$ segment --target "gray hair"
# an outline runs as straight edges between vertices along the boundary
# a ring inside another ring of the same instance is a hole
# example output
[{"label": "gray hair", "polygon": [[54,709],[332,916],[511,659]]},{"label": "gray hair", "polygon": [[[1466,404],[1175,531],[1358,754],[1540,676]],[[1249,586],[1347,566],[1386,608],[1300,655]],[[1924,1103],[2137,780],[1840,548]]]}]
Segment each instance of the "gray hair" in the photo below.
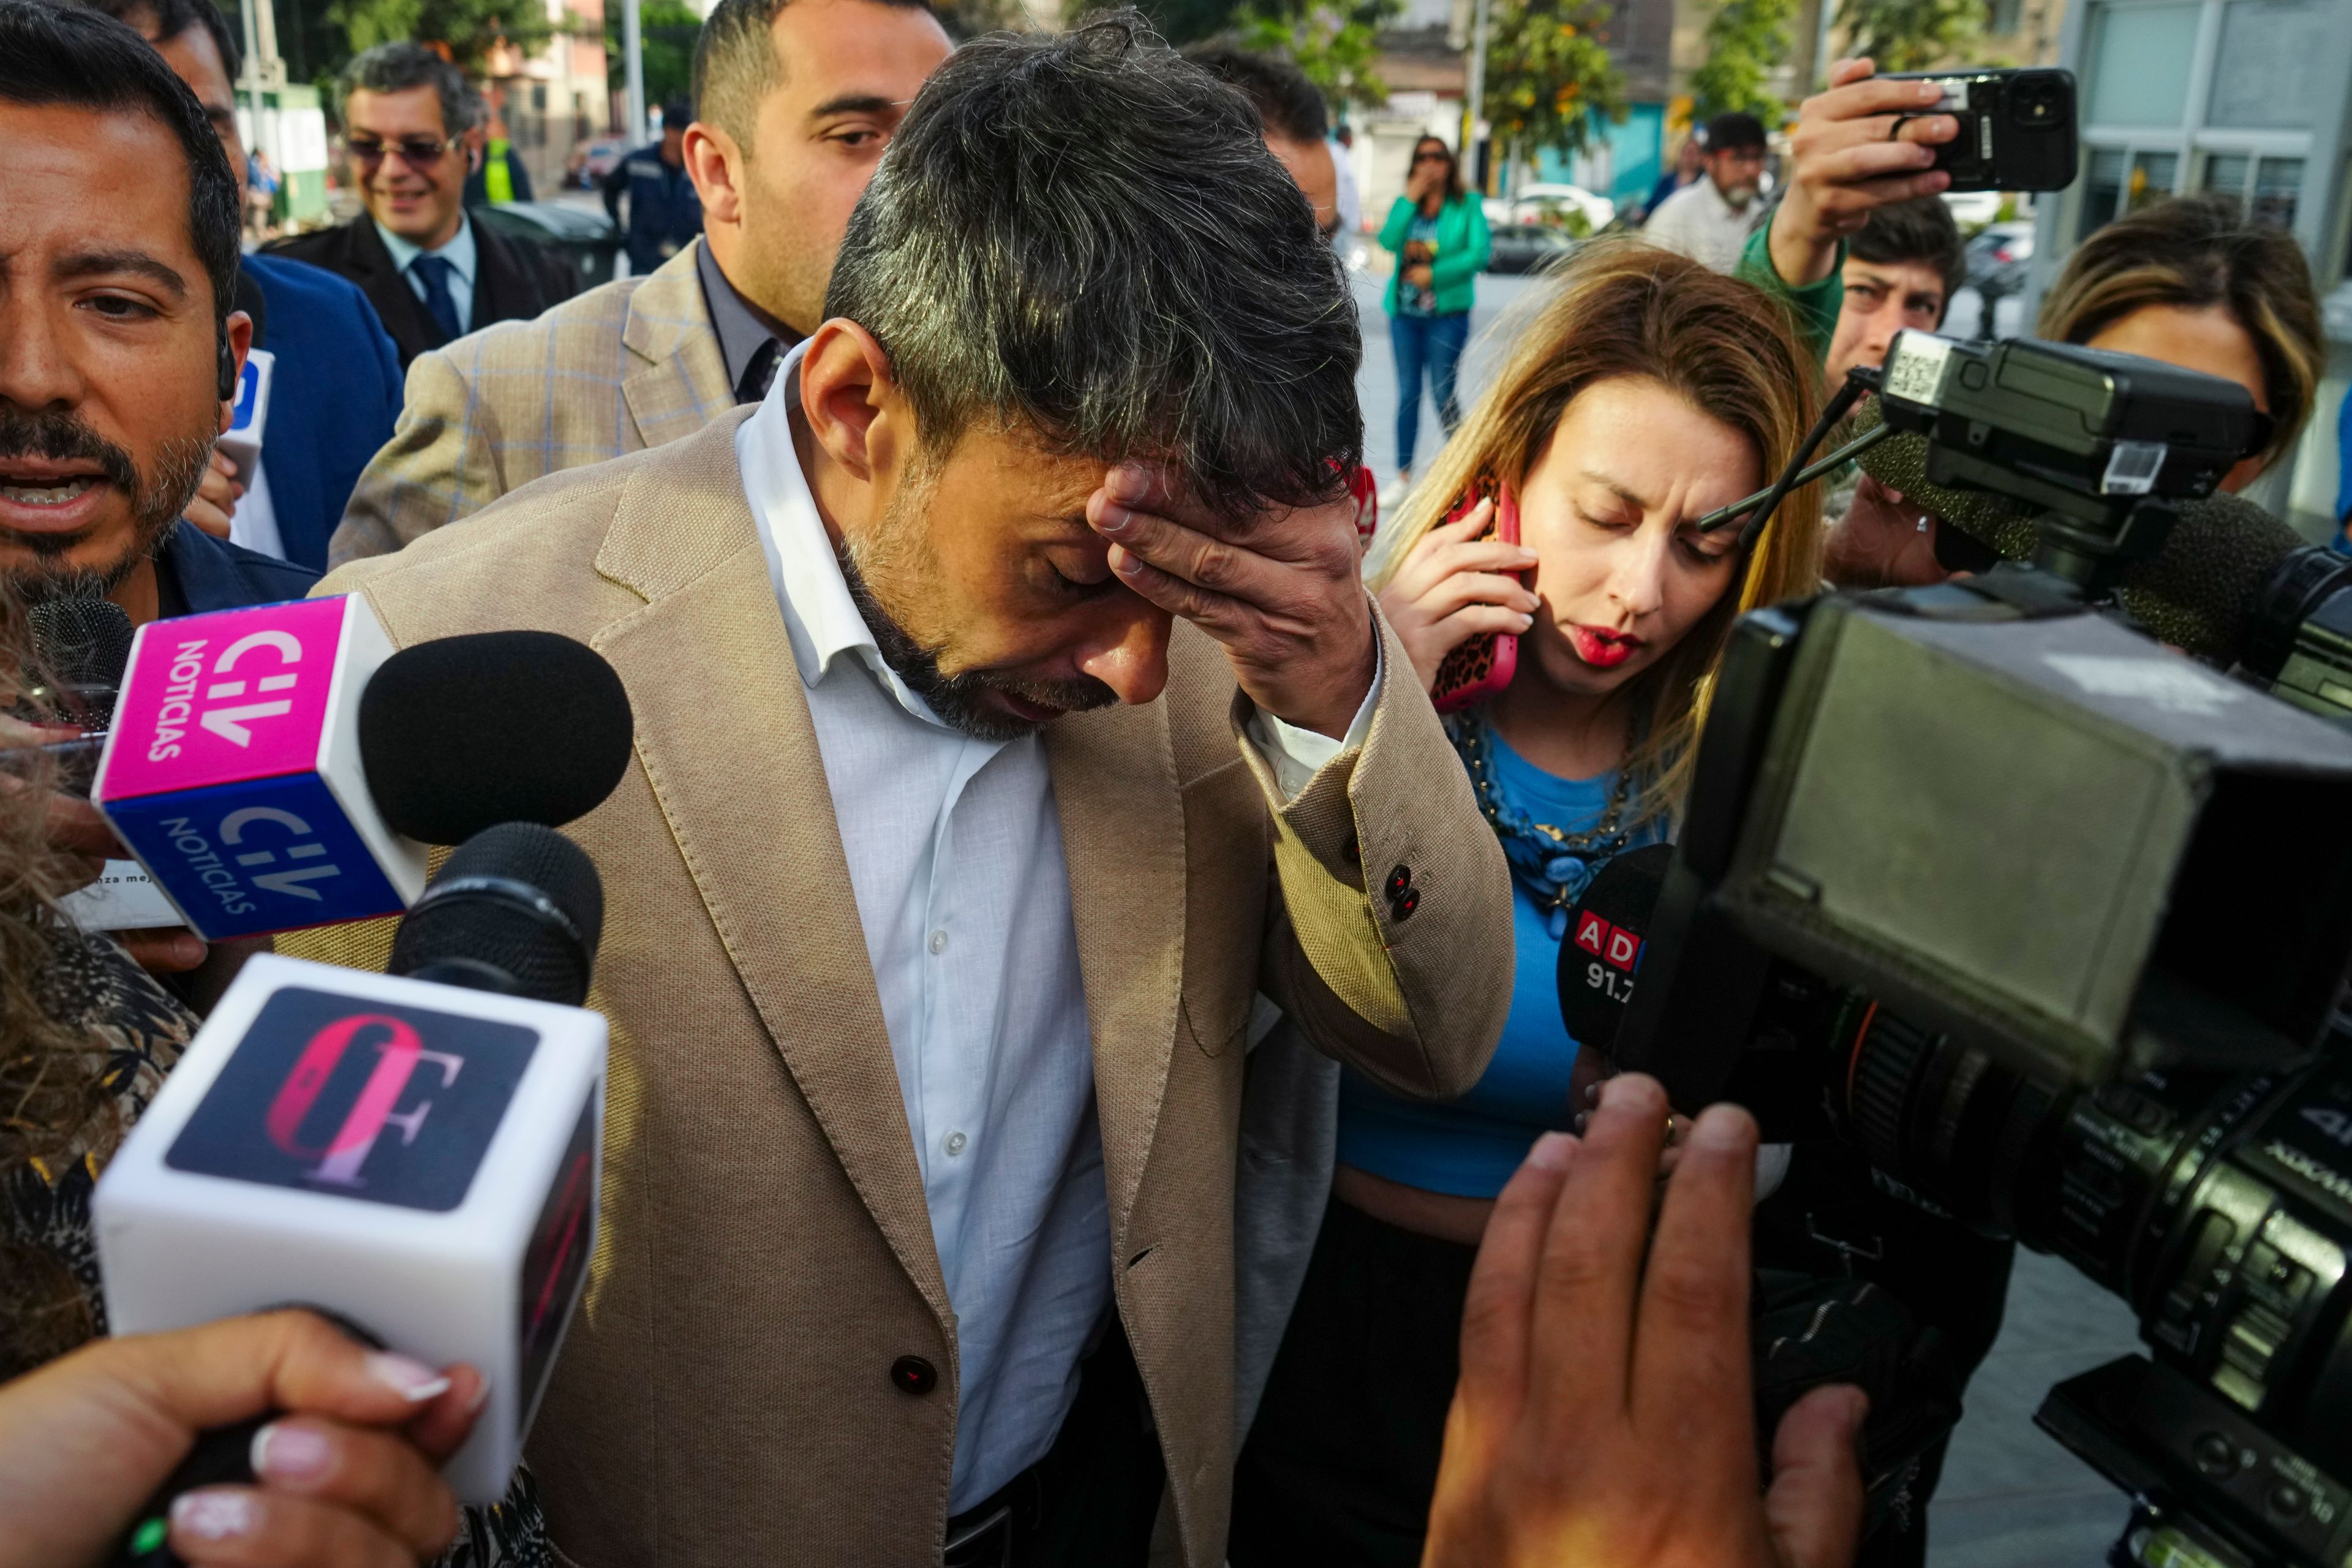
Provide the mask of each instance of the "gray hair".
[{"label": "gray hair", "polygon": [[1256,112],[1242,95],[1174,53],[1132,9],[1097,19],[1063,37],[996,35],[965,46],[933,76],[912,106],[853,215],[832,276],[825,314],[850,319],[877,338],[911,406],[923,446],[937,454],[982,417],[1039,437],[1051,448],[1116,461],[1139,458],[1171,464],[1212,507],[1230,514],[1331,499],[1360,456],[1362,427],[1354,388],[1361,340],[1343,267],[1320,236],[1310,205],[1263,142]]},{"label": "gray hair", "polygon": [[430,85],[438,98],[444,136],[456,137],[475,128],[485,117],[485,103],[457,68],[432,51],[414,42],[402,41],[376,45],[357,55],[345,68],[337,83],[337,108],[347,124],[350,98],[356,89],[389,94]]},{"label": "gray hair", "polygon": [[[720,0],[705,19],[696,41],[691,82],[695,117],[727,132],[749,157],[752,152],[759,102],[783,81],[784,68],[772,37],[773,24],[789,0]],[[928,0],[872,0],[897,8],[928,12]]]}]

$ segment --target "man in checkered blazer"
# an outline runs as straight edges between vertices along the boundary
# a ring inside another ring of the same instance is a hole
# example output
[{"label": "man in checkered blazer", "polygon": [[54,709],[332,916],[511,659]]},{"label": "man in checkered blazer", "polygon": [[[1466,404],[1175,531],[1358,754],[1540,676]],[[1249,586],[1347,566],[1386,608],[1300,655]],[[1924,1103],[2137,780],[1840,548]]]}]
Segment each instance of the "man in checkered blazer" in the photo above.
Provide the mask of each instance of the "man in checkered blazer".
[{"label": "man in checkered blazer", "polygon": [[762,397],[781,355],[820,322],[831,267],[852,210],[907,106],[951,47],[939,22],[919,0],[721,0],[703,27],[695,59],[696,119],[683,150],[705,212],[705,235],[647,276],[613,281],[525,321],[504,322],[416,357],[408,371],[404,406],[392,438],[362,474],[329,549],[331,565],[391,552],[541,477],[662,445],[694,432],[737,404]]}]

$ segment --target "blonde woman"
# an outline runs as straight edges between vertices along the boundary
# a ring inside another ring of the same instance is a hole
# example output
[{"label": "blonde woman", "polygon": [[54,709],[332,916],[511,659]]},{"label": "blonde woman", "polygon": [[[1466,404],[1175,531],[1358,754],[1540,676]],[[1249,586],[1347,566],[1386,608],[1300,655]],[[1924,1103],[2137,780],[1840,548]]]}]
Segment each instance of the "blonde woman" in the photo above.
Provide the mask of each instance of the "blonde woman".
[{"label": "blonde woman", "polygon": [[[1604,242],[1581,250],[1540,312],[1527,324],[1497,381],[1429,469],[1375,556],[1372,582],[1425,687],[1455,647],[1497,631],[1517,637],[1517,673],[1506,688],[1453,716],[1450,729],[1515,871],[1517,980],[1507,1027],[1488,1071],[1470,1095],[1450,1106],[1408,1105],[1352,1074],[1342,1079],[1332,1200],[1240,1466],[1231,1557],[1237,1568],[1312,1562],[1417,1563],[1455,1376],[1464,1287],[1493,1201],[1538,1136],[1565,1127],[1598,1067],[1562,1029],[1553,978],[1567,910],[1608,856],[1671,832],[1728,626],[1742,610],[1813,591],[1819,582],[1819,495],[1801,490],[1744,547],[1733,529],[1700,536],[1690,522],[1764,486],[1780,468],[1817,415],[1818,366],[1780,303],[1757,287],[1655,247]],[[1444,515],[1482,479],[1510,489],[1523,542],[1487,542],[1491,502],[1450,523]]]}]

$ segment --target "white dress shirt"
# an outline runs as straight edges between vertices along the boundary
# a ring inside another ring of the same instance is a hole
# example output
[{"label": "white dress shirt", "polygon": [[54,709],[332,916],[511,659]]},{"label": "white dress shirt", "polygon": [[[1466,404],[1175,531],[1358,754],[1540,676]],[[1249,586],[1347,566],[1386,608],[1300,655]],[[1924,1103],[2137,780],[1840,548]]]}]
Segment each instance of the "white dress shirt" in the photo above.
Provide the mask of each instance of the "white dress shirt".
[{"label": "white dress shirt", "polygon": [[1711,177],[1704,175],[1664,200],[1640,232],[1645,239],[1688,257],[1718,272],[1730,274],[1737,267],[1762,204],[1760,195],[1736,208],[1722,194]]},{"label": "white dress shirt", "polygon": [[[849,592],[795,453],[792,425],[803,349],[795,348],[735,441],[741,475],[810,709],[922,1178],[938,1254],[955,1319],[961,1398],[950,1510],[971,1509],[1047,1453],[1075,1397],[1080,1354],[1111,1302],[1110,1242],[1089,1035],[1057,808],[1042,738],[987,742],[945,726],[886,664]],[[1380,691],[1379,676],[1343,742],[1259,716],[1251,736],[1292,794],[1345,746],[1361,743]]]},{"label": "white dress shirt", "polygon": [[420,302],[426,300],[425,282],[414,272],[412,263],[421,255],[433,254],[449,262],[453,270],[447,283],[462,329],[460,336],[472,330],[472,308],[478,262],[478,248],[468,216],[462,213],[458,231],[446,244],[429,252],[377,224],[378,232],[402,277]]}]

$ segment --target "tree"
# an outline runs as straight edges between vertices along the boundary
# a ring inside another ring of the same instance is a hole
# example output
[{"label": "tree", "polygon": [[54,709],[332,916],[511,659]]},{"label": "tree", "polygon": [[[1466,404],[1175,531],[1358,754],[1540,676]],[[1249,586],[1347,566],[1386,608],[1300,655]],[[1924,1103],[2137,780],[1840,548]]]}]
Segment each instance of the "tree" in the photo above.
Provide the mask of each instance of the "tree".
[{"label": "tree", "polygon": [[539,0],[336,0],[328,9],[328,17],[344,31],[353,55],[383,42],[411,40],[442,47],[456,64],[478,78],[491,51],[502,43],[526,55],[551,38],[556,29]]},{"label": "tree", "polygon": [[1702,124],[1717,114],[1735,111],[1753,114],[1769,127],[1781,122],[1787,106],[1764,87],[1770,71],[1788,57],[1795,0],[1726,0],[1710,17],[1706,31],[1706,58],[1689,77],[1693,124]]},{"label": "tree", "polygon": [[1251,50],[1280,55],[1293,61],[1332,105],[1351,101],[1378,104],[1386,100],[1386,88],[1373,68],[1379,27],[1402,11],[1404,0],[1361,0],[1348,5],[1274,0],[1263,9],[1253,0],[1245,0],[1231,13],[1238,45]]},{"label": "tree", "polygon": [[[645,92],[648,109],[692,96],[692,57],[702,23],[696,12],[677,0],[645,0],[639,13]],[[616,0],[605,7],[604,28],[609,87],[617,92],[625,83],[622,7]]]},{"label": "tree", "polygon": [[1843,0],[1836,18],[1847,36],[1846,54],[1870,57],[1880,72],[1921,70],[1937,66],[1965,54],[1969,45],[1981,34],[1987,9],[1983,0]]},{"label": "tree", "polygon": [[1591,143],[1597,117],[1622,122],[1626,113],[1623,79],[1608,49],[1609,7],[1601,0],[1493,0],[1483,109],[1494,145],[1512,161],[1532,156],[1545,148],[1573,154]]}]

